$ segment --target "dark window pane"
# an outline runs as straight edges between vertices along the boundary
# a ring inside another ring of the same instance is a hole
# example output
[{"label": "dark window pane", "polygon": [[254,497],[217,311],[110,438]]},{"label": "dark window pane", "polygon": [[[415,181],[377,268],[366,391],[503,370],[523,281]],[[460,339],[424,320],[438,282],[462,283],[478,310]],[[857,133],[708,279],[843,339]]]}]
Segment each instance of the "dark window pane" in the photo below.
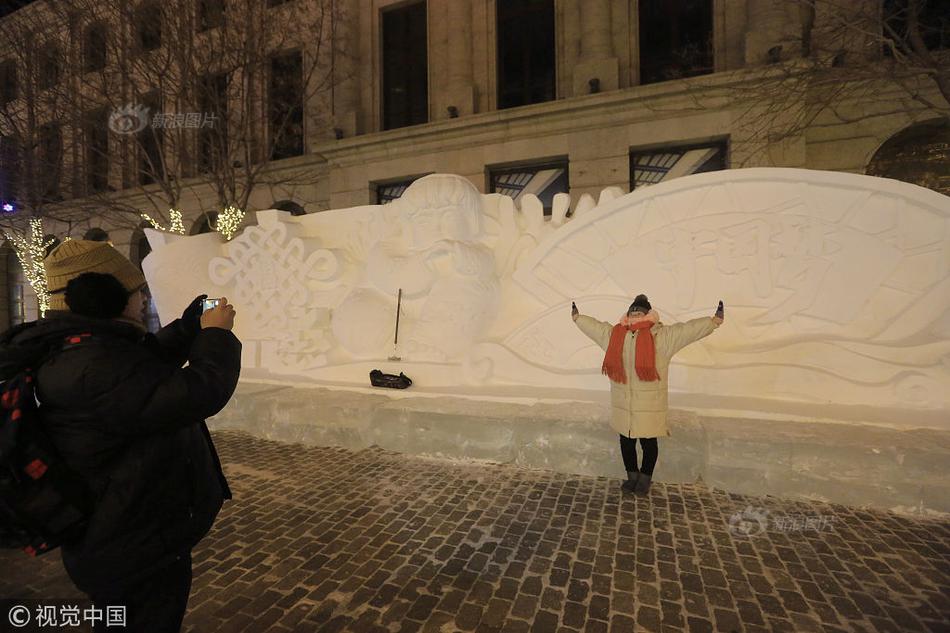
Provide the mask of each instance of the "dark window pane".
[{"label": "dark window pane", "polygon": [[[936,0],[921,2],[914,0],[914,5],[918,11],[918,34],[928,50],[950,49],[950,4]],[[884,0],[882,13],[884,22],[883,37],[885,41],[883,46],[884,55],[893,56],[893,51],[887,41],[892,41],[894,46],[903,54],[913,54],[909,32],[911,0]]]},{"label": "dark window pane", "polygon": [[383,98],[383,129],[391,129],[424,123],[428,121],[427,62],[427,45],[426,2],[416,4],[386,11],[382,14],[383,68],[382,86]]},{"label": "dark window pane", "polygon": [[0,105],[5,105],[18,98],[18,85],[17,68],[14,60],[6,60],[0,64]]},{"label": "dark window pane", "polygon": [[671,146],[641,151],[631,151],[630,156],[630,190],[637,188],[685,175],[727,169],[727,143],[723,141],[708,144]]},{"label": "dark window pane", "polygon": [[494,169],[490,170],[490,192],[507,195],[512,198],[518,203],[524,194],[534,194],[540,199],[544,207],[545,215],[550,215],[552,211],[553,199],[557,193],[565,193],[569,191],[568,164],[565,160],[560,162],[548,162],[509,168]]},{"label": "dark window pane", "polygon": [[225,17],[225,0],[199,0],[198,5],[198,14],[197,18],[198,30],[202,31],[223,26]]},{"label": "dark window pane", "polygon": [[553,0],[498,0],[496,7],[497,21],[499,108],[505,108],[547,101],[555,99],[555,13]]},{"label": "dark window pane", "polygon": [[20,164],[20,145],[17,139],[9,136],[0,137],[0,204],[11,204],[17,199]]},{"label": "dark window pane", "polygon": [[88,26],[85,32],[83,42],[83,68],[84,72],[88,72],[101,70],[105,67],[107,59],[107,34],[105,26],[99,23]]},{"label": "dark window pane", "polygon": [[97,192],[106,190],[108,186],[109,166],[110,162],[108,121],[109,115],[108,110],[102,109],[90,114],[86,121],[85,132],[85,143],[87,186],[90,192]]},{"label": "dark window pane", "polygon": [[205,172],[217,169],[228,156],[228,130],[227,126],[228,104],[227,100],[229,79],[228,75],[224,73],[203,78],[198,84],[198,101],[202,117],[202,124],[198,134],[198,156],[199,170]]},{"label": "dark window pane", "polygon": [[161,112],[160,100],[157,93],[150,93],[142,99],[143,104],[148,110],[149,123],[137,135],[139,150],[139,183],[144,185],[163,180],[165,172],[163,160],[164,132],[163,128],[150,124],[156,115]]},{"label": "dark window pane", "polygon": [[271,148],[271,159],[275,160],[303,154],[303,109],[304,101],[302,56],[300,52],[292,53],[272,58],[269,89],[269,115]]},{"label": "dark window pane", "polygon": [[48,201],[55,201],[60,200],[60,190],[63,154],[63,140],[61,124],[51,123],[40,127],[38,131],[38,140],[37,165],[44,194],[44,198]]},{"label": "dark window pane", "polygon": [[90,227],[83,235],[83,240],[103,242],[107,242],[111,239],[109,233],[105,230],[99,227]]},{"label": "dark window pane", "polygon": [[38,82],[40,89],[47,89],[52,87],[58,83],[60,79],[62,54],[60,48],[55,44],[47,42],[39,52]]},{"label": "dark window pane", "polygon": [[150,51],[161,47],[162,43],[162,10],[159,4],[151,2],[147,2],[139,7],[135,15],[135,27],[138,46],[140,51]]},{"label": "dark window pane", "polygon": [[712,0],[639,0],[640,82],[644,84],[694,76],[713,72],[712,33]]},{"label": "dark window pane", "polygon": [[376,204],[387,204],[401,197],[405,191],[418,177],[385,183],[380,183],[376,185]]}]

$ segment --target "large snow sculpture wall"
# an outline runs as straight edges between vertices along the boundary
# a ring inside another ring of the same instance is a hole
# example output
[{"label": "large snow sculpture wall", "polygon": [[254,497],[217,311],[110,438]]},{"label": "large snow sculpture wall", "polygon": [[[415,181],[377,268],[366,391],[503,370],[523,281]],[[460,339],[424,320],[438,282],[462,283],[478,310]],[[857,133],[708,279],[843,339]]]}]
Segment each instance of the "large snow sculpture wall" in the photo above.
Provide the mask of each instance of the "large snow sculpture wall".
[{"label": "large snow sculpture wall", "polygon": [[[783,169],[728,170],[682,178],[627,194],[606,189],[598,201],[582,196],[568,219],[569,197],[557,196],[552,217],[545,217],[538,198],[528,196],[519,210],[505,195],[481,195],[464,177],[435,175],[419,179],[396,202],[296,216],[274,210],[258,212],[257,222],[228,244],[217,233],[186,237],[149,231],[153,251],[143,264],[163,322],[173,319],[197,293],[228,296],[240,312],[235,330],[245,345],[245,367],[253,374],[298,376],[329,383],[366,385],[370,368],[407,372],[419,386],[473,389],[512,385],[607,389],[599,370],[603,354],[575,328],[569,316],[572,299],[585,314],[616,323],[636,293],[647,293],[665,323],[711,314],[721,297],[727,309],[725,326],[678,356],[670,375],[672,390],[752,398],[935,409],[949,408],[950,397],[950,198],[898,181],[839,173]],[[397,292],[403,291],[398,350],[393,347]],[[401,362],[386,362],[395,351]]]}]

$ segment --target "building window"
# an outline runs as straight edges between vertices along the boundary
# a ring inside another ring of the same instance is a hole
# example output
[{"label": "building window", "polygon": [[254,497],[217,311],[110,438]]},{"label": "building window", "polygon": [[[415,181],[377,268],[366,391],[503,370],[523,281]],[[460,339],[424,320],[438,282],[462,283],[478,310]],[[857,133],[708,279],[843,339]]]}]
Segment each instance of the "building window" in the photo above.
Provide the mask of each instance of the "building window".
[{"label": "building window", "polygon": [[100,109],[88,115],[84,130],[85,142],[86,184],[89,192],[98,192],[105,191],[109,184],[110,155],[109,148],[109,112],[105,109]]},{"label": "building window", "polygon": [[44,198],[48,201],[60,201],[60,190],[63,155],[63,143],[62,128],[59,123],[50,123],[39,127],[37,135],[37,163],[38,171],[42,180],[42,189],[44,193]]},{"label": "building window", "polygon": [[198,90],[198,101],[203,119],[209,121],[210,125],[202,125],[198,133],[198,164],[200,172],[207,172],[215,170],[227,160],[228,152],[228,131],[227,124],[229,75],[225,73],[204,77],[199,83]]},{"label": "building window", "polygon": [[225,17],[225,0],[199,0],[197,11],[197,20],[198,30],[202,31],[220,27],[224,25]]},{"label": "building window", "polygon": [[18,188],[18,178],[20,171],[20,145],[16,137],[2,136],[0,140],[0,204],[11,204],[17,200]]},{"label": "building window", "polygon": [[47,42],[38,53],[38,87],[41,89],[47,89],[59,84],[61,73],[61,64],[62,54],[59,46],[51,42]]},{"label": "building window", "polygon": [[639,0],[640,84],[646,84],[706,74],[713,72],[712,33],[713,29],[712,10],[712,0]]},{"label": "building window", "polygon": [[652,149],[634,150],[630,152],[630,187],[631,191],[637,188],[686,175],[727,169],[727,142],[725,140],[712,143],[688,145],[666,146]]},{"label": "building window", "polygon": [[426,2],[420,2],[382,12],[382,51],[383,73],[382,79],[383,117],[383,129],[393,129],[428,122],[427,18]]},{"label": "building window", "polygon": [[301,52],[297,51],[271,58],[269,89],[269,114],[271,149],[271,160],[277,160],[303,154],[304,139],[303,116],[304,101],[303,64]]},{"label": "building window", "polygon": [[422,175],[414,177],[391,181],[375,183],[376,203],[380,205],[387,204],[401,197],[407,188],[416,180],[422,177]]},{"label": "building window", "polygon": [[490,192],[503,194],[512,198],[519,205],[523,195],[535,194],[542,202],[545,215],[551,215],[554,196],[558,193],[567,193],[569,189],[568,161],[563,160],[505,167],[490,168]]},{"label": "building window", "polygon": [[162,44],[163,19],[161,6],[156,2],[147,1],[141,4],[135,12],[134,25],[136,40],[139,51],[146,52],[160,48]]},{"label": "building window", "polygon": [[16,63],[12,60],[5,60],[0,65],[0,106],[6,105],[18,98],[18,91],[17,70]]},{"label": "building window", "polygon": [[[137,135],[139,178],[139,185],[145,185],[157,182],[164,179],[165,169],[163,160],[164,140],[164,129],[153,125],[146,125]],[[150,117],[161,112],[160,99],[156,91],[143,96],[142,103],[146,107]]]},{"label": "building window", "polygon": [[556,98],[555,87],[556,68],[555,57],[555,13],[553,0],[498,0],[496,4],[497,30],[498,98],[499,109],[549,101]]},{"label": "building window", "polygon": [[189,235],[196,235],[213,232],[215,230],[213,226],[217,219],[218,213],[217,212],[211,211],[205,212],[196,220],[191,229]]},{"label": "building window", "polygon": [[107,31],[105,26],[101,23],[95,23],[88,26],[84,32],[83,41],[83,72],[90,72],[102,70],[105,68],[107,60]]},{"label": "building window", "polygon": [[[883,38],[883,51],[886,56],[893,57],[894,51],[891,46],[891,42],[900,54],[916,57],[911,42],[911,37],[920,36],[920,40],[928,50],[941,50],[950,48],[950,4],[933,0],[925,3],[918,0],[884,0],[882,10],[884,27]],[[918,12],[917,21],[918,33],[912,34],[909,30],[909,12],[914,7]]]}]

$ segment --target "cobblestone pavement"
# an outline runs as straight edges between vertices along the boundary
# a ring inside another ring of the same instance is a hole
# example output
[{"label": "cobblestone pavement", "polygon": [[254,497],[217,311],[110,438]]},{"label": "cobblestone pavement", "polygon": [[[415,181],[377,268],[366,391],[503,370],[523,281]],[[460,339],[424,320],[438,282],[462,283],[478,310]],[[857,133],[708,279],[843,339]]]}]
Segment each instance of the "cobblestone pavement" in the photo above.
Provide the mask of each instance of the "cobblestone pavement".
[{"label": "cobblestone pavement", "polygon": [[[208,538],[195,551],[195,580],[184,630],[196,633],[219,631],[490,632],[777,631],[950,631],[950,521],[915,519],[821,503],[801,503],[733,495],[699,485],[656,485],[646,500],[621,494],[618,480],[522,470],[513,467],[412,458],[376,449],[357,452],[274,443],[232,432],[214,434],[235,493]],[[68,597],[77,595],[62,572],[57,554],[33,561],[17,551],[0,554],[0,597]]]}]

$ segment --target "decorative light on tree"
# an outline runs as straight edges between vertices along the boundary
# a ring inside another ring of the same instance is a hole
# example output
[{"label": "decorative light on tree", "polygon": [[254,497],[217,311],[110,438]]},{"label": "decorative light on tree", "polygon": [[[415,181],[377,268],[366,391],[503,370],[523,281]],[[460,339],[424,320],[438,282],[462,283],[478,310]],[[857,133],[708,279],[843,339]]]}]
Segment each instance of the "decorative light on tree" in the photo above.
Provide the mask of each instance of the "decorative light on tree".
[{"label": "decorative light on tree", "polygon": [[226,241],[230,241],[237,232],[245,216],[245,211],[233,205],[227,205],[218,216],[214,228],[224,236]]},{"label": "decorative light on tree", "polygon": [[13,247],[18,259],[22,265],[26,279],[34,291],[38,299],[41,316],[44,316],[49,307],[49,292],[45,269],[43,262],[48,247],[55,243],[55,239],[45,239],[41,218],[31,218],[29,231],[25,236],[14,232],[3,231],[4,236]]},{"label": "decorative light on tree", "polygon": [[185,235],[185,230],[183,222],[182,212],[177,209],[169,209],[170,226],[166,228],[160,224],[146,213],[142,213],[141,216],[147,221],[157,230]]}]

